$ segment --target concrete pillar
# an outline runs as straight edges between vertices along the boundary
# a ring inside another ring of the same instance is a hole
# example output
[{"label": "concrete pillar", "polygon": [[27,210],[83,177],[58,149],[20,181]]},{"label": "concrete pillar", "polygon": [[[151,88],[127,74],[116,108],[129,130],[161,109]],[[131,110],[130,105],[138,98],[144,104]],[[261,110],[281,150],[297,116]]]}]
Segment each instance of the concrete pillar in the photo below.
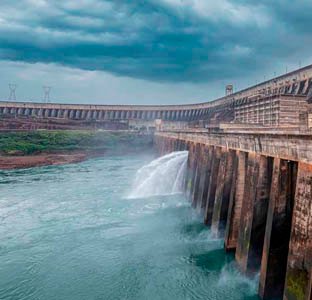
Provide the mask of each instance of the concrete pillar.
[{"label": "concrete pillar", "polygon": [[65,109],[64,111],[63,109],[63,118],[66,119],[67,119],[69,114],[69,110]]},{"label": "concrete pillar", "polygon": [[188,120],[189,116],[189,112],[191,111],[187,110],[184,112],[184,120]]},{"label": "concrete pillar", "polygon": [[86,112],[86,110],[82,110],[80,116],[80,117],[82,120],[86,119],[87,110]]},{"label": "concrete pillar", "polygon": [[62,118],[63,114],[63,110],[62,109],[58,109],[57,112],[57,118]]},{"label": "concrete pillar", "polygon": [[118,119],[118,111],[113,111],[112,116],[113,121],[114,120]]},{"label": "concrete pillar", "polygon": [[194,114],[194,110],[190,110],[189,113],[190,111],[189,116],[189,120],[193,120]]},{"label": "concrete pillar", "polygon": [[37,113],[38,118],[39,117],[42,117],[43,113],[43,112],[42,108],[40,108]]},{"label": "concrete pillar", "polygon": [[222,151],[217,180],[217,184],[213,214],[212,219],[212,232],[217,236],[223,234],[225,229],[228,213],[229,204],[232,184],[233,174],[234,160],[236,159],[236,155],[235,151],[227,150],[223,149]]},{"label": "concrete pillar", "polygon": [[162,111],[162,118],[163,120],[167,120],[167,111]]},{"label": "concrete pillar", "polygon": [[285,280],[290,235],[294,196],[296,183],[297,163],[285,161],[278,158],[274,158],[274,163],[273,168],[269,207],[268,211],[265,236],[262,256],[259,291],[259,294],[262,299],[281,299],[283,295]]},{"label": "concrete pillar", "polygon": [[209,188],[210,180],[212,165],[214,154],[214,147],[212,146],[205,146],[204,151],[203,165],[202,172],[200,180],[200,187],[199,194],[198,207],[200,211],[204,211],[206,207],[207,197]]},{"label": "concrete pillar", "polygon": [[74,110],[70,110],[69,113],[69,119],[73,119],[75,115],[75,111]]},{"label": "concrete pillar", "polygon": [[80,119],[81,117],[81,110],[76,110],[75,115],[75,119]]},{"label": "concrete pillar", "polygon": [[[191,200],[194,200],[192,199],[194,192],[195,188],[198,189],[199,179],[200,170],[199,172],[200,165],[200,161],[201,157],[200,153],[201,145],[198,143],[196,143],[195,146],[194,161],[193,166],[192,179],[190,195],[191,196]],[[195,207],[194,203],[192,202],[193,207]],[[197,185],[197,186],[194,185],[198,184]],[[197,178],[196,177],[197,175]],[[196,181],[197,180],[197,183]]]},{"label": "concrete pillar", "polygon": [[218,173],[221,155],[221,149],[220,147],[216,147],[214,154],[212,158],[212,163],[211,172],[209,180],[209,187],[207,195],[205,211],[204,222],[206,225],[210,226],[212,222],[213,209],[214,205],[216,189],[217,187],[217,183]]},{"label": "concrete pillar", "polygon": [[[195,186],[195,180],[197,169],[199,162],[199,156],[200,144],[196,143],[192,143],[191,147],[189,151],[190,152],[189,156],[191,157],[189,172],[189,178],[187,194],[191,199],[192,201],[192,198],[191,198],[193,194]],[[193,202],[192,205],[194,205]]]},{"label": "concrete pillar", "polygon": [[89,120],[92,118],[92,111],[90,110],[89,109],[86,113],[86,119]]},{"label": "concrete pillar", "polygon": [[170,153],[174,151],[175,139],[171,138],[170,137],[167,141],[166,148],[166,153]]},{"label": "concrete pillar", "polygon": [[184,140],[178,140],[178,146],[177,150],[180,151],[185,151],[187,149],[186,144]]},{"label": "concrete pillar", "polygon": [[241,215],[236,253],[236,260],[241,270],[245,273],[251,273],[257,271],[261,265],[261,261],[266,222],[270,191],[273,162],[271,158],[270,158],[253,153],[249,153],[248,158],[247,175],[246,173],[244,195]]},{"label": "concrete pillar", "polygon": [[151,111],[147,111],[146,115],[146,119],[149,120],[153,119],[152,118],[152,112]]},{"label": "concrete pillar", "polygon": [[174,115],[174,119],[175,121],[179,121],[180,117],[180,111],[175,111]]},{"label": "concrete pillar", "polygon": [[192,205],[195,209],[197,206],[199,196],[200,184],[200,179],[202,175],[203,166],[204,166],[203,162],[204,158],[203,159],[204,153],[204,145],[202,144],[197,144],[196,147],[197,147],[196,152],[196,168],[194,180],[193,184],[192,201]]},{"label": "concrete pillar", "polygon": [[171,111],[171,120],[175,121],[176,119],[176,113],[178,112],[174,111]]},{"label": "concrete pillar", "polygon": [[103,110],[99,110],[98,113],[98,118],[99,120],[103,120],[103,118],[104,114],[102,113],[104,113]]},{"label": "concrete pillar", "polygon": [[236,249],[238,236],[239,227],[241,215],[241,211],[244,195],[245,184],[245,180],[247,169],[247,160],[248,154],[245,152],[237,151],[236,155],[237,159],[236,166],[234,166],[233,183],[231,189],[227,221],[225,233],[225,249],[228,251]]},{"label": "concrete pillar", "polygon": [[195,159],[195,144],[191,143],[192,142],[187,142],[187,148],[189,152],[188,160],[187,164],[186,181],[186,195],[190,195],[192,188],[192,180],[194,171]]},{"label": "concrete pillar", "polygon": [[182,110],[178,111],[178,117],[177,115],[178,121],[182,121],[184,117],[184,112],[185,111]]},{"label": "concrete pillar", "polygon": [[185,119],[185,110],[184,112],[183,110],[179,112],[179,119],[180,121]]},{"label": "concrete pillar", "polygon": [[168,111],[167,112],[167,120],[171,121],[172,119],[172,111],[170,110]]},{"label": "concrete pillar", "polygon": [[312,165],[299,162],[297,180],[292,222],[287,267],[286,280],[284,294],[284,300],[312,300],[312,290],[311,286],[312,278]]},{"label": "concrete pillar", "polygon": [[116,111],[111,111],[110,114],[110,120],[114,120],[116,117]]}]

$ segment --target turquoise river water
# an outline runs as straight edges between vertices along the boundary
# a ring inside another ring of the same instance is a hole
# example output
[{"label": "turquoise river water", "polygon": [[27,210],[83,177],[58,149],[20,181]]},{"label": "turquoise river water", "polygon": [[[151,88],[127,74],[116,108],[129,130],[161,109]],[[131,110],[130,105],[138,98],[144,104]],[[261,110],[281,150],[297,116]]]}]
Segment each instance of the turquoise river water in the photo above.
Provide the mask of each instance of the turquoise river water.
[{"label": "turquoise river water", "polygon": [[[13,300],[99,300],[104,299],[119,300],[151,300],[218,299],[222,300],[257,299],[257,279],[252,280],[240,275],[235,266],[233,256],[224,253],[222,239],[213,239],[208,228],[202,225],[202,217],[191,208],[189,203],[182,194],[178,194],[148,197],[129,197],[137,170],[154,159],[152,155],[144,155],[112,156],[89,160],[82,163],[62,166],[53,166],[14,171],[1,171],[0,179],[0,300]],[[166,177],[165,173],[155,177]]]}]

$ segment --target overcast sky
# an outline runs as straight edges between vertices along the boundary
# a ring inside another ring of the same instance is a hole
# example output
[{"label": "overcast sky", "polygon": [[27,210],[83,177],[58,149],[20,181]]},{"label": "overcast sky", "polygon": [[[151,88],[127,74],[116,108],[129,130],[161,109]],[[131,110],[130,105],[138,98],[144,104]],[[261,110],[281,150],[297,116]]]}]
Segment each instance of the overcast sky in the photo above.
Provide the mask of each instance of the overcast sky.
[{"label": "overcast sky", "polygon": [[225,85],[232,82],[237,90],[268,78],[285,73],[286,67],[290,70],[312,63],[312,0],[212,0],[35,0],[0,0],[0,99],[7,99],[9,94],[8,83],[16,83],[18,87],[16,93],[18,100],[42,100],[43,96],[42,85],[52,86],[51,97],[52,102],[84,103],[139,104],[160,104],[191,103],[210,100],[224,95]]}]

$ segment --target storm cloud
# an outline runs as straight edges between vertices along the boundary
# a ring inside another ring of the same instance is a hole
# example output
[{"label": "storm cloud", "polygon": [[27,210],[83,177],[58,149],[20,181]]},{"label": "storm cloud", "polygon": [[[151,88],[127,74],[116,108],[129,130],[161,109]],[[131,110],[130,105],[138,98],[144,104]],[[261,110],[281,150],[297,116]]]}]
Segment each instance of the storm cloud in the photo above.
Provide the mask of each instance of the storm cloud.
[{"label": "storm cloud", "polygon": [[156,81],[175,82],[203,82],[235,77],[254,76],[255,72],[271,70],[274,66],[279,71],[286,63],[293,64],[311,58],[310,53],[312,20],[311,16],[312,4],[310,0],[293,1],[287,0],[267,1],[221,0],[215,1],[201,0],[72,0],[2,0],[0,4],[0,60],[19,61],[29,63],[52,63],[85,70],[105,71],[117,75]]}]

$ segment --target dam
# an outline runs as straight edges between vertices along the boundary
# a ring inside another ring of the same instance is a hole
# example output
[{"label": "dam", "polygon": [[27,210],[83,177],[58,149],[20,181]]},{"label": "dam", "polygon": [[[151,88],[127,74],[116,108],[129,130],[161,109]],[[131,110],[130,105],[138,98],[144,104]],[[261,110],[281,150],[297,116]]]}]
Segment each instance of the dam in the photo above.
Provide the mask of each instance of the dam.
[{"label": "dam", "polygon": [[151,106],[92,105],[20,102],[0,101],[0,130],[77,129],[150,130],[154,132],[154,144],[160,156],[177,151],[188,151],[185,180],[182,187],[193,208],[201,215],[203,223],[209,227],[213,236],[222,239],[226,251],[235,253],[235,261],[241,273],[251,277],[260,271],[258,293],[261,299],[312,300],[312,66],[308,66],[235,93],[230,92],[225,97],[209,102],[187,105]]},{"label": "dam", "polygon": [[145,127],[180,129],[191,127],[218,128],[223,124],[233,127],[248,124],[245,129],[251,127],[248,125],[260,126],[266,129],[278,128],[288,130],[297,130],[306,131],[312,128],[312,111],[311,107],[312,97],[312,65],[300,69],[234,93],[230,89],[224,97],[208,102],[185,105],[95,105],[23,102],[0,101],[0,112],[1,120],[0,129],[19,129],[23,130],[43,128],[52,129],[62,128],[67,129],[84,128],[95,129],[124,129]]},{"label": "dam", "polygon": [[311,299],[311,288],[312,220],[311,216],[312,206],[312,178],[311,135],[304,135],[253,133],[240,134],[228,133],[222,133],[158,132],[155,137],[155,141],[158,151],[162,154],[174,151],[189,150],[189,157],[187,177],[185,184],[185,191],[193,205],[203,216],[203,222],[210,227],[214,235],[224,237],[224,246],[226,251],[235,251],[235,257],[240,270],[247,275],[260,271],[260,279],[259,294],[262,299]]}]

